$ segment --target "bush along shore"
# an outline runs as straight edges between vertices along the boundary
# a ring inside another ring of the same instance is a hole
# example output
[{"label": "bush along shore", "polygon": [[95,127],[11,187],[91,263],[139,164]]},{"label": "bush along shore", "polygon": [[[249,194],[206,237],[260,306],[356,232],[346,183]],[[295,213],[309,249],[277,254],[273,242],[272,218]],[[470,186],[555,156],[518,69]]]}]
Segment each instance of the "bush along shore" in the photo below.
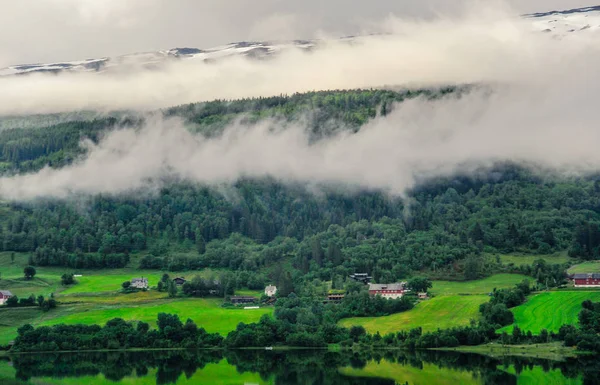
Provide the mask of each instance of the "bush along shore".
[{"label": "bush along shore", "polygon": [[335,323],[340,319],[348,316],[381,314],[406,310],[412,308],[412,301],[407,295],[402,299],[386,302],[387,308],[381,308],[384,299],[377,297],[373,298],[357,294],[354,298],[350,296],[344,303],[332,306],[310,300],[304,300],[292,294],[276,302],[274,317],[265,314],[257,323],[246,324],[242,323],[225,337],[215,333],[208,333],[189,319],[183,323],[177,315],[162,313],[158,314],[157,329],[151,329],[149,324],[144,322],[127,322],[119,318],[112,319],[103,326],[65,325],[35,327],[27,324],[18,329],[18,335],[9,352],[65,351],[92,350],[195,348],[242,348],[280,346],[307,347],[326,347],[332,343],[344,348],[362,347],[408,349],[451,348],[461,346],[475,346],[493,342],[509,345],[520,345],[559,342],[568,347],[576,347],[580,351],[600,353],[600,303],[583,302],[579,318],[579,326],[563,325],[557,333],[542,330],[539,334],[534,335],[515,326],[510,334],[505,332],[498,334],[496,330],[513,322],[512,313],[508,309],[523,302],[530,289],[526,280],[512,289],[494,290],[489,302],[481,305],[482,319],[478,322],[472,321],[471,325],[425,333],[420,328],[383,335],[367,333],[363,326],[341,327]]}]

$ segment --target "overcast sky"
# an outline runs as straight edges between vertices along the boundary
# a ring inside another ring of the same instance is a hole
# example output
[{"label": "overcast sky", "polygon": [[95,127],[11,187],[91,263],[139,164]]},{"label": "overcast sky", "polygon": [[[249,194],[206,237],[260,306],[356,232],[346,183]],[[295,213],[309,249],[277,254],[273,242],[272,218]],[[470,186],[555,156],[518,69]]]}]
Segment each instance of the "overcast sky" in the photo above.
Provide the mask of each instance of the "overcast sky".
[{"label": "overcast sky", "polygon": [[[321,36],[341,36],[355,34],[376,29],[377,23],[389,16],[427,18],[437,14],[459,13],[467,0],[88,0],[0,0],[0,65],[82,59],[186,46],[205,48],[236,41],[315,38]],[[599,4],[600,0],[507,0],[517,13],[522,13],[572,8]],[[483,4],[496,0],[478,0]]]}]

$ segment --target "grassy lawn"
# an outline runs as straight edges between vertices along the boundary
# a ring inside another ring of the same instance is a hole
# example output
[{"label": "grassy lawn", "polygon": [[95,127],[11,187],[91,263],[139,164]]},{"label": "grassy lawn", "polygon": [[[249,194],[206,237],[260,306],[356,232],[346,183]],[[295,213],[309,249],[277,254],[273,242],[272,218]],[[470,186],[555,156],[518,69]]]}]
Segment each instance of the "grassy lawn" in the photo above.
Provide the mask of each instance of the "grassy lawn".
[{"label": "grassy lawn", "polygon": [[[581,304],[584,300],[589,299],[595,302],[600,301],[600,291],[555,291],[541,293],[530,297],[524,304],[512,309],[515,319],[515,324],[525,331],[530,331],[535,334],[544,329],[557,332],[561,325],[566,324],[578,324],[578,314],[581,309]],[[513,324],[499,330],[499,332],[505,331],[511,332],[513,328]]]},{"label": "grassy lawn", "polygon": [[568,269],[568,273],[572,274],[579,273],[600,273],[600,261],[587,261],[589,262],[584,262],[573,266]]},{"label": "grassy lawn", "polygon": [[248,323],[257,322],[263,314],[272,314],[274,308],[264,308],[248,310],[236,308],[222,308],[220,299],[180,298],[156,300],[144,303],[84,303],[62,304],[45,314],[36,307],[32,308],[0,309],[0,344],[4,344],[15,338],[17,328],[26,323],[30,323],[35,326],[61,324],[103,324],[113,318],[119,317],[129,321],[145,321],[155,326],[158,313],[163,312],[178,315],[183,322],[188,318],[194,320],[199,327],[203,327],[209,332],[215,332],[225,335],[236,328],[238,323],[243,322]]},{"label": "grassy lawn", "polygon": [[436,297],[420,303],[410,310],[405,312],[382,317],[361,317],[344,319],[340,321],[340,325],[346,327],[350,327],[354,325],[362,325],[369,333],[376,333],[378,330],[382,335],[392,332],[396,332],[402,330],[409,330],[418,327],[422,327],[423,331],[431,331],[463,325],[468,325],[471,319],[477,319],[480,317],[479,308],[480,304],[489,301],[489,297],[485,295],[473,295],[469,296],[449,295]]},{"label": "grassy lawn", "polygon": [[[549,255],[532,255],[528,254],[524,255],[514,254],[500,254],[500,259],[503,264],[508,264],[512,263],[516,266],[525,265],[531,265],[536,260],[541,259],[545,260],[548,264],[560,264],[569,262],[571,259],[566,252],[562,252]],[[495,255],[488,255],[492,258],[495,258]]]},{"label": "grassy lawn", "polygon": [[339,372],[344,375],[353,377],[374,378],[384,378],[392,380],[397,384],[434,384],[432,385],[484,384],[483,380],[473,373],[468,371],[443,368],[433,364],[427,363],[423,363],[422,369],[407,364],[393,363],[383,360],[379,362],[371,361],[362,369],[357,369],[349,367],[339,369]]},{"label": "grassy lawn", "polygon": [[452,281],[433,281],[433,287],[430,291],[436,295],[476,294],[487,294],[493,291],[494,288],[509,288],[522,281],[527,278],[531,283],[534,280],[530,277],[517,274],[497,274],[480,280],[460,282]]}]

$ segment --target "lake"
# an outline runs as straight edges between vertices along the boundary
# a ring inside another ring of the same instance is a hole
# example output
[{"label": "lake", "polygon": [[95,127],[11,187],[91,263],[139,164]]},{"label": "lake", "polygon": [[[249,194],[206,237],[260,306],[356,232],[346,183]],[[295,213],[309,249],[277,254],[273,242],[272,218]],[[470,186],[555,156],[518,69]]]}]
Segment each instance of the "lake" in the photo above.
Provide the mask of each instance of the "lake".
[{"label": "lake", "polygon": [[21,355],[0,358],[0,385],[32,384],[83,384],[87,385],[106,384],[138,384],[159,385],[166,384],[295,385],[455,385],[472,384],[491,385],[501,384],[598,384],[600,380],[600,362],[594,357],[582,357],[558,362],[540,359],[510,358],[492,358],[478,355],[446,352],[419,352],[391,351],[357,352],[335,352],[310,350],[290,351],[239,350],[235,351],[170,351],[39,354]]}]

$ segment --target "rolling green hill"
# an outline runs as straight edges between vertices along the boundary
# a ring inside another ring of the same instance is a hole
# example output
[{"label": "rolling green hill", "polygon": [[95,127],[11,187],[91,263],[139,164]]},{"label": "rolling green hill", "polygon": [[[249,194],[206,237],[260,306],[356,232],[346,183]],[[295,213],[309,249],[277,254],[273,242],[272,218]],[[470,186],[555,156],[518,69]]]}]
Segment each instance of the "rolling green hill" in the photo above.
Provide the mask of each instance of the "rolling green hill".
[{"label": "rolling green hill", "polygon": [[[578,314],[581,310],[581,303],[588,299],[596,302],[600,301],[600,291],[556,291],[552,292],[545,292],[531,296],[524,304],[512,309],[515,319],[515,325],[517,325],[524,331],[530,331],[535,334],[539,333],[542,329],[557,332],[561,325],[566,324],[572,324],[574,325],[578,323]],[[511,332],[514,325],[511,325],[499,330],[499,332],[505,331]]]},{"label": "rolling green hill", "polygon": [[380,317],[360,317],[344,319],[339,322],[340,326],[349,327],[356,325],[363,326],[368,332],[373,333],[378,332],[383,335],[389,333],[421,327],[425,332],[469,324],[470,320],[480,318],[479,307],[482,303],[489,301],[489,297],[484,295],[472,295],[468,296],[452,295],[440,296],[421,302],[412,309],[406,312]]}]

